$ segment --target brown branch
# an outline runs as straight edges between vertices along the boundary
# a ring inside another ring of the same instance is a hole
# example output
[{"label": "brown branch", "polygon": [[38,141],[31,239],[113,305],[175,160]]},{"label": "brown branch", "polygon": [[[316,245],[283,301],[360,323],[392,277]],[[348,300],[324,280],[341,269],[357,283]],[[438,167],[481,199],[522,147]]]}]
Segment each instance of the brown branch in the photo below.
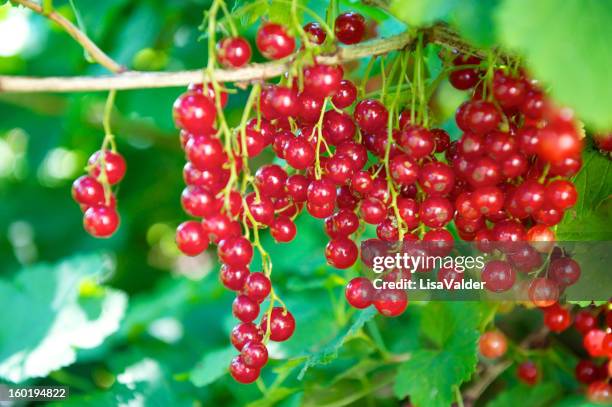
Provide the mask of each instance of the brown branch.
[{"label": "brown branch", "polygon": [[77,42],[82,46],[94,61],[103,66],[113,73],[120,73],[126,69],[112,59],[105,53],[84,33],[72,23],[60,14],[54,11],[46,13],[41,6],[29,0],[10,0],[14,3],[19,4],[34,11],[35,12],[42,15],[58,24]]},{"label": "brown branch", "polygon": [[[131,89],[171,87],[185,86],[195,82],[201,82],[204,76],[204,70],[196,70],[173,72],[144,72],[130,71],[111,76],[90,77],[86,76],[74,77],[44,77],[0,76],[0,91],[7,92],[65,92],[96,91],[112,89],[122,90]],[[387,53],[404,48],[412,43],[413,38],[408,32],[384,39],[380,39],[341,48],[331,55],[322,55],[316,58],[318,62],[326,64],[334,64]],[[217,69],[212,73],[218,82],[247,82],[280,76],[288,70],[291,61],[273,61],[259,64],[252,64],[240,69]]]}]

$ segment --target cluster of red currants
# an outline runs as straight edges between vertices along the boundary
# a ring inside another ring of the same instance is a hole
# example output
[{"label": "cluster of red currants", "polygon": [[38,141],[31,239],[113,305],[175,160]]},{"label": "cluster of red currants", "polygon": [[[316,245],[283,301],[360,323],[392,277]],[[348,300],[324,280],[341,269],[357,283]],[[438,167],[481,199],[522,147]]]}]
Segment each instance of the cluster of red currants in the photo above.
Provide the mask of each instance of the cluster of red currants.
[{"label": "cluster of red currants", "polygon": [[[591,401],[598,403],[612,403],[612,385],[608,382],[612,376],[612,312],[609,308],[610,302],[597,308],[595,313],[590,310],[582,309],[573,316],[573,327],[582,336],[584,349],[590,358],[581,359],[575,367],[575,377],[581,383],[588,386],[586,390],[587,396]],[[479,340],[479,352],[488,359],[496,359],[502,357],[506,352],[508,346],[506,336],[500,331],[495,330],[484,333]],[[569,310],[556,304],[544,309],[544,323],[553,332],[560,333],[572,326],[572,316]],[[541,379],[542,373],[537,363],[531,360],[527,360],[520,363],[517,368],[517,376],[523,382],[529,385],[534,385]]]},{"label": "cluster of red currants", "polygon": [[[231,332],[231,342],[240,353],[230,363],[230,374],[240,383],[251,383],[259,377],[260,370],[268,361],[267,341],[285,341],[291,337],[295,329],[295,321],[291,313],[283,307],[270,307],[263,315],[258,325],[254,321],[260,316],[260,304],[273,293],[269,276],[261,272],[250,272],[249,268],[253,255],[254,246],[248,238],[248,229],[268,228],[277,242],[289,242],[296,236],[296,228],[293,219],[302,208],[309,195],[325,197],[328,185],[336,193],[335,186],[326,183],[322,192],[310,187],[311,180],[308,176],[296,173],[289,176],[281,166],[273,164],[261,166],[253,178],[253,191],[244,195],[233,189],[231,181],[243,170],[244,159],[257,156],[269,145],[281,153],[294,168],[305,169],[314,162],[315,156],[312,143],[303,138],[297,138],[291,133],[288,118],[297,119],[298,104],[318,103],[320,115],[322,99],[339,91],[342,68],[315,65],[305,70],[306,87],[315,84],[314,89],[328,88],[320,98],[315,94],[301,97],[295,88],[270,85],[261,91],[259,108],[263,116],[261,120],[253,118],[245,125],[244,132],[236,131],[234,136],[241,141],[236,148],[222,142],[215,127],[217,116],[217,102],[222,109],[227,104],[227,94],[221,91],[217,101],[214,85],[194,84],[176,100],[173,111],[176,124],[181,130],[181,142],[188,160],[183,171],[186,187],[181,196],[182,206],[187,214],[202,221],[188,220],[177,228],[176,240],[179,248],[186,255],[193,256],[202,253],[212,242],[218,246],[218,257],[222,264],[219,277],[226,288],[238,292],[232,306],[234,316],[241,321]],[[261,54],[270,59],[279,59],[291,55],[295,49],[295,40],[281,24],[264,23],[257,32],[256,45]],[[227,68],[238,68],[250,62],[252,52],[249,43],[242,37],[220,39],[217,45],[217,60]],[[345,43],[356,43],[363,37],[365,29],[363,16],[346,12],[336,20],[336,37]],[[311,23],[303,28],[314,42],[322,43],[327,35],[318,24]],[[243,235],[242,223],[247,233]],[[285,141],[292,145],[285,148]]]},{"label": "cluster of red currants", "polygon": [[86,231],[91,235],[98,238],[109,238],[119,227],[119,218],[116,207],[116,198],[111,188],[122,180],[126,171],[126,163],[122,155],[114,151],[103,149],[91,155],[88,161],[88,175],[83,175],[74,181],[72,187],[72,197],[80,206],[84,213],[83,224]]}]

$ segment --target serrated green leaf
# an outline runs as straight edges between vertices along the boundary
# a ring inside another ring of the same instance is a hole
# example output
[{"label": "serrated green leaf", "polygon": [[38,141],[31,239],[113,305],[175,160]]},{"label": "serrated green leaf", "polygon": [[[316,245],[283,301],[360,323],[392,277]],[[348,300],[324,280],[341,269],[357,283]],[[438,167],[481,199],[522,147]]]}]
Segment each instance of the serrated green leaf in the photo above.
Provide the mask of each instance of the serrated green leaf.
[{"label": "serrated green leaf", "polygon": [[598,307],[607,303],[607,301],[574,301],[568,300],[570,301],[566,301],[570,304],[577,305],[582,308],[584,308],[589,307],[593,305],[597,307]]},{"label": "serrated green leaf", "polygon": [[612,230],[609,226],[612,219],[612,200],[609,199],[612,194],[612,161],[589,146],[583,151],[583,165],[580,171],[574,179],[574,183],[578,192],[578,200],[574,208],[568,210],[563,220],[557,227],[557,236],[560,241],[607,240],[612,240]]},{"label": "serrated green leaf", "polygon": [[312,355],[307,359],[305,364],[297,377],[301,380],[309,368],[315,366],[329,363],[337,357],[338,352],[342,345],[360,330],[366,322],[372,319],[376,314],[376,310],[371,307],[360,312],[350,327],[335,339],[326,347],[321,351]]},{"label": "serrated green leaf", "polygon": [[108,260],[98,255],[76,257],[54,265],[44,264],[21,270],[12,281],[0,280],[0,309],[12,311],[3,314],[3,327],[0,333],[0,377],[13,382],[21,382],[29,378],[46,376],[49,372],[71,364],[76,361],[76,348],[89,349],[99,346],[107,337],[118,329],[127,305],[127,297],[123,292],[98,285],[108,272]]},{"label": "serrated green leaf", "polygon": [[[399,398],[404,398],[409,395],[414,405],[424,405],[436,407],[449,406],[454,398],[454,388],[470,378],[475,370],[477,363],[477,343],[479,336],[477,328],[481,317],[477,304],[467,303],[429,303],[423,310],[421,325],[422,332],[435,346],[434,350],[423,347],[413,353],[410,359],[402,364],[399,368],[394,388],[395,395]],[[444,324],[439,323],[444,320]]]},{"label": "serrated green leaf", "polygon": [[497,24],[502,44],[521,53],[525,58],[525,63],[534,76],[550,86],[550,91],[555,100],[574,108],[580,117],[594,127],[601,129],[612,129],[612,87],[604,85],[612,82],[612,73],[609,68],[612,63],[612,53],[610,53],[608,39],[612,37],[612,2],[596,0],[565,0],[561,8],[557,0],[505,0],[498,9]]},{"label": "serrated green leaf", "polygon": [[523,407],[537,407],[547,405],[560,396],[562,390],[557,383],[547,382],[549,383],[538,383],[537,386],[528,386],[523,384],[519,384],[501,393],[492,401],[487,405],[491,407],[515,407],[519,405]]},{"label": "serrated green leaf", "polygon": [[227,373],[229,364],[231,360],[238,352],[232,347],[226,347],[205,354],[202,359],[189,374],[190,380],[194,385],[200,387],[205,386],[215,381]]}]

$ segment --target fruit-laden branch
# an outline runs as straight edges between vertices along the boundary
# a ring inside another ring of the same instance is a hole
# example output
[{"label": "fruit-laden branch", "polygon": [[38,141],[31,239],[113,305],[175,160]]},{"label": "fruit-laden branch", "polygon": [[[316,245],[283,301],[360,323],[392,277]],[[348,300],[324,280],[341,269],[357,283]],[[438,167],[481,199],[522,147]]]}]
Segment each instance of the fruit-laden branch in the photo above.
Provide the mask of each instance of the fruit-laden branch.
[{"label": "fruit-laden branch", "polygon": [[[173,72],[150,72],[126,71],[96,46],[86,35],[70,22],[56,12],[45,14],[40,6],[28,0],[13,0],[13,1],[49,18],[59,24],[83,47],[95,61],[112,71],[115,75],[104,76],[48,77],[0,76],[0,92],[70,92],[137,89],[148,88],[179,87],[203,81],[205,74],[202,69]],[[391,37],[340,48],[333,53],[318,56],[317,61],[324,64],[332,64],[350,61],[369,56],[381,55],[410,46],[416,37],[412,34],[406,32]],[[255,63],[239,69],[217,69],[212,73],[218,82],[250,82],[279,76],[288,70],[292,60]],[[443,25],[426,30],[426,41],[448,46],[463,52],[475,53],[474,49]]]},{"label": "fruit-laden branch", "polygon": [[117,73],[124,71],[126,69],[112,59],[105,53],[84,33],[72,23],[60,14],[54,11],[47,13],[43,9],[43,7],[29,0],[10,0],[14,3],[19,4],[37,13],[42,15],[58,24],[60,26],[77,42],[83,47],[92,59],[112,72]]}]

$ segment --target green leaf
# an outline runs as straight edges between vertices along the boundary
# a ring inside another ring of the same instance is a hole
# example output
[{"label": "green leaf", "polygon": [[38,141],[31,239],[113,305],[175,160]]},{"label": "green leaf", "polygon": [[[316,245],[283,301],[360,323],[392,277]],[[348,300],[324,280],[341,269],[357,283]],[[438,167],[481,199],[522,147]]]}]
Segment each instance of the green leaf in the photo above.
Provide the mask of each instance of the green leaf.
[{"label": "green leaf", "polygon": [[409,395],[414,405],[424,405],[436,407],[448,406],[454,401],[454,388],[470,378],[475,370],[477,363],[477,343],[479,336],[477,327],[482,317],[478,305],[471,303],[429,303],[423,310],[423,315],[421,321],[421,332],[435,345],[432,349],[428,349],[424,346],[414,352],[411,358],[399,367],[394,388],[395,395],[399,398],[404,398]]},{"label": "green leaf", "polygon": [[495,12],[501,0],[489,0],[485,1],[479,0],[467,0],[462,2],[455,9],[450,19],[451,23],[458,32],[467,40],[474,45],[480,47],[489,47],[493,46],[496,38],[496,27],[494,19]]},{"label": "green leaf", "polygon": [[556,383],[549,382],[547,383],[540,383],[536,386],[528,386],[519,384],[499,394],[488,406],[491,407],[515,407],[519,405],[522,407],[536,407],[548,405],[554,400],[559,397],[562,391],[561,387]]},{"label": "green leaf", "polygon": [[194,368],[190,373],[190,381],[196,386],[200,387],[205,386],[215,381],[227,373],[229,364],[231,360],[238,352],[232,347],[227,347],[225,348],[206,353],[202,359]]},{"label": "green leaf", "polygon": [[300,389],[296,388],[278,387],[266,393],[264,398],[261,399],[248,404],[247,407],[267,407],[276,406],[280,401],[285,399],[289,396],[297,392]]},{"label": "green leaf", "polygon": [[403,0],[392,0],[389,7],[392,14],[399,19],[413,26],[422,26],[429,25],[439,20],[445,20],[457,4],[457,0],[413,0],[409,1]]},{"label": "green leaf", "polygon": [[500,5],[497,22],[502,44],[524,54],[526,64],[535,77],[551,87],[550,91],[555,100],[574,108],[580,117],[597,129],[612,129],[612,87],[604,85],[612,82],[612,73],[609,68],[612,63],[612,54],[609,50],[608,38],[612,38],[612,2],[596,0],[566,0],[561,7],[557,0],[506,0]]},{"label": "green leaf", "polygon": [[329,363],[337,358],[339,350],[345,342],[355,335],[363,326],[368,321],[376,315],[376,310],[371,307],[360,312],[357,317],[349,328],[335,339],[326,347],[321,351],[312,355],[307,359],[305,364],[297,377],[301,380],[309,368],[315,366]]},{"label": "green leaf", "polygon": [[0,377],[13,382],[21,382],[29,378],[45,376],[52,371],[76,362],[76,348],[89,349],[97,347],[111,334],[117,331],[127,305],[127,297],[123,292],[98,285],[109,270],[109,260],[99,255],[75,257],[55,265],[42,264],[21,270],[12,281],[0,280],[0,309],[11,311],[3,314],[3,326],[0,332]]},{"label": "green leaf", "polygon": [[597,307],[601,306],[607,303],[607,301],[570,301],[572,300],[566,302],[576,305],[582,308],[584,308],[589,307],[593,305]]},{"label": "green leaf", "polygon": [[612,200],[609,199],[612,194],[612,161],[595,150],[589,145],[583,152],[583,167],[573,181],[578,192],[578,200],[575,206],[567,212],[563,220],[557,227],[557,236],[560,241],[612,240],[612,230],[609,226],[612,215]]}]

